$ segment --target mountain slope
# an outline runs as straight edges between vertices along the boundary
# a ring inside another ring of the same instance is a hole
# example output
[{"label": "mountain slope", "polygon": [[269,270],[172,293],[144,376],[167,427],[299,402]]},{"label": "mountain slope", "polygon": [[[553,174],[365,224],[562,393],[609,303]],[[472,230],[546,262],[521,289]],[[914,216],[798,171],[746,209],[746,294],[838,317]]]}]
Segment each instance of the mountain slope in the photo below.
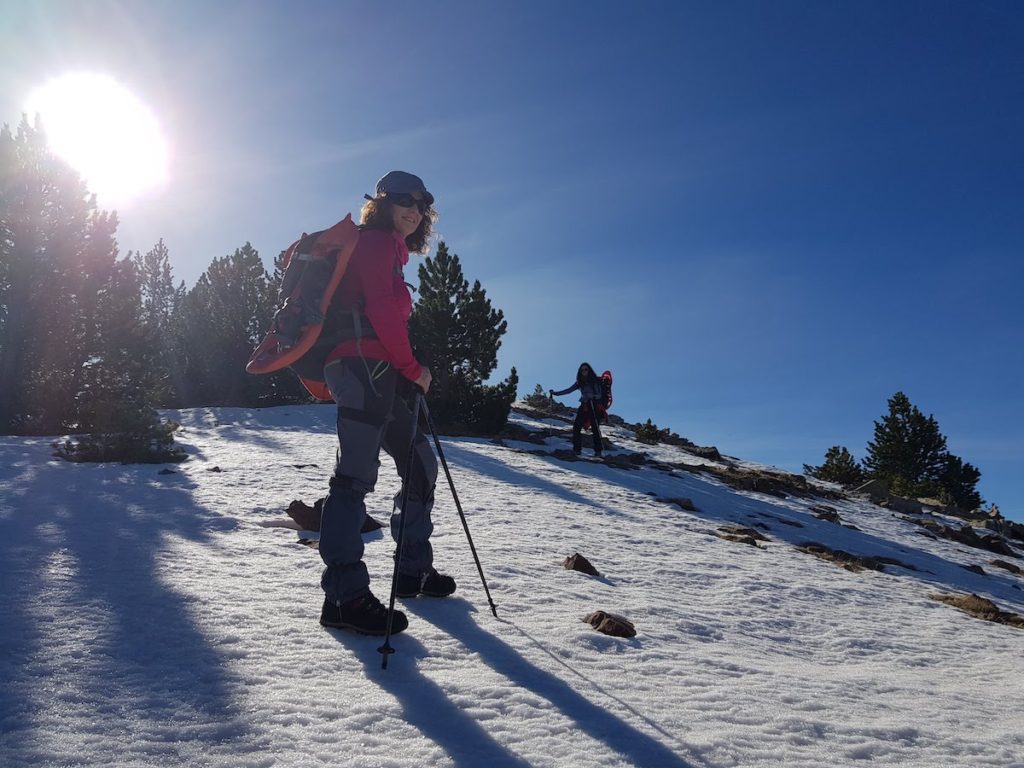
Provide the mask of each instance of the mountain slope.
[{"label": "mountain slope", "polygon": [[[814,766],[862,762],[896,766],[1024,766],[1024,733],[1015,699],[1024,684],[1024,631],[971,616],[932,598],[932,594],[975,592],[1018,614],[1024,612],[1024,578],[988,565],[995,554],[923,535],[925,529],[868,502],[735,491],[722,479],[727,470],[765,470],[736,460],[710,461],[671,446],[642,446],[622,427],[606,430],[617,455],[648,454],[636,470],[556,458],[568,445],[563,422],[514,414],[522,431],[554,435],[521,441],[442,440],[500,618],[492,617],[442,473],[438,486],[434,542],[437,565],[461,584],[455,599],[402,601],[411,623],[384,672],[376,640],[318,627],[320,559],[296,535],[283,511],[294,497],[310,502],[324,493],[334,454],[333,408],[309,406],[263,410],[198,409],[176,413],[191,459],[167,475],[150,466],[71,465],[51,460],[48,440],[0,438],[0,598],[5,619],[0,630],[0,763],[5,765]],[[853,573],[798,549],[807,542],[902,563]],[[366,558],[375,592],[387,598],[393,544],[380,532],[366,535]],[[634,639],[608,638],[581,621],[598,608],[626,615],[638,628]],[[385,457],[370,513],[385,521],[398,480]],[[750,526],[768,539],[755,547],[720,538],[720,527]],[[602,572],[599,579],[562,568],[562,559],[580,551]],[[815,518],[824,503],[856,530]],[[693,511],[665,500],[690,499]],[[963,568],[981,564],[986,576]]]}]

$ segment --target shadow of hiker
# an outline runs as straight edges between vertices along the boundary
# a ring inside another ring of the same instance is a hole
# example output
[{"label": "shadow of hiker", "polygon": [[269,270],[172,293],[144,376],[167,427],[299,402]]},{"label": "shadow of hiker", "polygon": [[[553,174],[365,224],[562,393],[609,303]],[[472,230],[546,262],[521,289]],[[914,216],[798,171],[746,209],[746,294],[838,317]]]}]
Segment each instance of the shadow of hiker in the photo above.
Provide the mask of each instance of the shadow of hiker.
[{"label": "shadow of hiker", "polygon": [[392,638],[396,652],[390,656],[387,670],[382,669],[382,657],[378,650],[383,638],[368,638],[340,630],[328,630],[336,640],[347,648],[363,665],[366,677],[395,696],[402,708],[403,719],[444,750],[457,767],[472,768],[483,766],[499,768],[530,768],[530,763],[511,752],[492,738],[475,719],[454,703],[442,688],[419,672],[416,663],[427,655],[424,646],[413,637],[405,634]]},{"label": "shadow of hiker", "polygon": [[[497,636],[480,627],[473,618],[474,608],[466,611],[455,610],[461,603],[469,607],[467,601],[450,599],[440,603],[429,604],[415,600],[405,601],[403,608],[406,612],[427,621],[458,640],[495,671],[503,675],[518,687],[532,692],[548,701],[574,723],[577,729],[623,756],[627,764],[641,768],[695,768],[694,764],[687,761],[665,744],[627,722],[617,715],[592,702],[557,676],[535,665]],[[627,708],[665,736],[672,738],[665,730],[632,708]],[[498,620],[522,632],[516,625],[505,619]],[[526,637],[536,644],[532,637],[523,632]],[[612,700],[622,704],[616,697],[610,696]],[[679,750],[687,748],[680,743]]]}]

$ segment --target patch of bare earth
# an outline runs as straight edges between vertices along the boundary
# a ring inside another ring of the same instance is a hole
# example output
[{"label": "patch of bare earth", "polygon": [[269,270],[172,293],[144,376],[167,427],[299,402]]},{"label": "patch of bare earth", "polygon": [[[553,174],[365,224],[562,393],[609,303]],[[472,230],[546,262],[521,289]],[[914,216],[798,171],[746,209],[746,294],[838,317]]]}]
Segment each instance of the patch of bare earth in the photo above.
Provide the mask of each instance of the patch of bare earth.
[{"label": "patch of bare earth", "polygon": [[1024,617],[1014,613],[1002,611],[992,601],[972,593],[967,595],[943,594],[934,594],[929,596],[933,599],[951,605],[976,617],[991,622],[1003,624],[1020,628],[1024,628]]}]

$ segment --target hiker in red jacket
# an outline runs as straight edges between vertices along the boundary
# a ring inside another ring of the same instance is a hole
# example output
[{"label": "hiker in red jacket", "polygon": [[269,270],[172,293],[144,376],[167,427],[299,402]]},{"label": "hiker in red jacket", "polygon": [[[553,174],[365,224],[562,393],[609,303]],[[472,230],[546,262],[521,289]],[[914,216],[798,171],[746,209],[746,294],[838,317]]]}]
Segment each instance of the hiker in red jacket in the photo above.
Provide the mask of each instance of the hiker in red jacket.
[{"label": "hiker in red jacket", "polygon": [[[413,384],[425,393],[431,385],[431,372],[413,357],[407,326],[413,304],[403,271],[411,252],[426,253],[435,216],[434,199],[417,175],[394,170],[382,177],[361,212],[361,233],[347,269],[331,303],[326,323],[340,341],[327,357],[323,376],[337,405],[338,459],[322,514],[319,552],[326,566],[321,582],[325,596],[320,622],[324,626],[348,628],[367,634],[386,634],[387,610],[370,590],[368,572],[363,560],[361,529],[366,512],[364,498],[376,485],[381,447],[395,460],[399,475],[409,487],[401,565],[396,588],[398,597],[447,596],[456,590],[455,580],[433,569],[431,512],[438,466],[435,456],[403,395],[413,392]],[[399,490],[391,520],[392,536],[397,540],[401,518]],[[391,632],[401,632],[409,625],[405,614],[395,610]],[[405,466],[411,443],[415,441],[412,466]]]},{"label": "hiker in red jacket", "polygon": [[605,399],[605,385],[588,363],[584,362],[579,366],[574,384],[570,387],[559,391],[549,390],[549,396],[561,396],[579,390],[581,398],[579,407],[574,421],[572,434],[573,452],[578,456],[581,452],[582,441],[581,430],[589,426],[592,432],[595,457],[602,457],[602,441],[599,424]]}]

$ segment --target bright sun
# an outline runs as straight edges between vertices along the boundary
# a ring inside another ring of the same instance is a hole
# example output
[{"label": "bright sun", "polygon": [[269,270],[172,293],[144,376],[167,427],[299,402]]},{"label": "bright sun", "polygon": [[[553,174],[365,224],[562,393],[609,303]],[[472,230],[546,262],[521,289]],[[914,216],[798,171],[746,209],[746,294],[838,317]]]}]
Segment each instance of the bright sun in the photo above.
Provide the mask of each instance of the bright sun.
[{"label": "bright sun", "polygon": [[50,81],[30,94],[25,110],[31,119],[41,115],[50,148],[81,174],[91,192],[95,193],[101,205],[110,206],[127,201],[166,182],[168,173],[168,149],[155,117],[139,99],[109,76],[89,73],[70,73]]}]

